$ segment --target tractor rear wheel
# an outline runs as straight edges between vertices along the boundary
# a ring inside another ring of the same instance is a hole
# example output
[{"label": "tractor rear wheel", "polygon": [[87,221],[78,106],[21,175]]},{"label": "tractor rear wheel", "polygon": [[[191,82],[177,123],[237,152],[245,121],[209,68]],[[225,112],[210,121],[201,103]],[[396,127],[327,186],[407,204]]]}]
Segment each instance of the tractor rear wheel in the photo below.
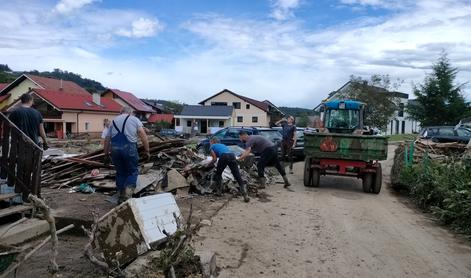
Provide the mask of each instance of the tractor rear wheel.
[{"label": "tractor rear wheel", "polygon": [[304,180],[303,178],[304,184],[307,188],[308,187],[312,186],[312,176],[311,159],[307,157],[305,159],[304,176]]},{"label": "tractor rear wheel", "polygon": [[373,193],[378,194],[380,193],[382,184],[382,167],[380,163],[378,163],[376,167],[376,172],[374,175],[374,182],[373,187],[372,189]]},{"label": "tractor rear wheel", "polygon": [[320,183],[320,169],[318,168],[313,168],[312,171],[312,186],[315,187],[319,187]]},{"label": "tractor rear wheel", "polygon": [[371,173],[365,173],[362,178],[362,182],[363,190],[365,193],[370,193],[372,191],[373,179],[373,174]]}]

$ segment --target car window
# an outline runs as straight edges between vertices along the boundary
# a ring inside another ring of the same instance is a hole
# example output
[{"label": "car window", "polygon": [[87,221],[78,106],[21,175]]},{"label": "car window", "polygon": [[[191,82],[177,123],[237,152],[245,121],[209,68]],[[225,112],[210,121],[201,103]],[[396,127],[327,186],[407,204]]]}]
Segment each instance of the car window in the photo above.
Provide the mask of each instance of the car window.
[{"label": "car window", "polygon": [[296,137],[299,139],[305,138],[304,137],[304,131],[300,130],[299,129],[296,133]]},{"label": "car window", "polygon": [[239,139],[239,131],[235,129],[229,129],[227,133],[225,134],[225,138],[238,139]]},{"label": "car window", "polygon": [[439,135],[444,136],[454,136],[454,133],[453,128],[440,128],[439,133]]},{"label": "car window", "polygon": [[459,128],[457,131],[458,136],[463,137],[471,137],[471,130],[463,128]]},{"label": "car window", "polygon": [[222,129],[224,130],[221,130],[215,133],[214,136],[215,137],[219,139],[222,139],[225,135],[227,131],[227,129]]},{"label": "car window", "polygon": [[282,139],[282,135],[276,130],[261,130],[263,131],[259,131],[259,135],[261,135],[272,141],[276,140],[280,140]]}]

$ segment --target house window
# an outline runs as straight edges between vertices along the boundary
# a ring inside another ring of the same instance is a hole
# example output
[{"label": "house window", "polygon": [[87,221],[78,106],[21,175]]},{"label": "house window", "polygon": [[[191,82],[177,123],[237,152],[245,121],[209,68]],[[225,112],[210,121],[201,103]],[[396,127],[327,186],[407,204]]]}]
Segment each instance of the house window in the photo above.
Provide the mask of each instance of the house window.
[{"label": "house window", "polygon": [[401,132],[403,135],[405,132],[405,121],[402,121],[402,125]]},{"label": "house window", "polygon": [[187,127],[191,127],[192,125],[192,121],[191,120],[187,120],[187,124],[186,125]]},{"label": "house window", "polygon": [[227,106],[227,102],[211,102],[211,106]]},{"label": "house window", "polygon": [[89,122],[85,122],[85,131],[88,131],[90,127],[90,123]]},{"label": "house window", "polygon": [[246,104],[246,109],[250,109],[250,104]]},{"label": "house window", "polygon": [[405,116],[404,115],[404,103],[400,103],[399,106],[398,116],[401,117]]},{"label": "house window", "polygon": [[180,119],[178,118],[175,119],[175,124],[176,126],[180,126]]},{"label": "house window", "polygon": [[220,128],[224,127],[224,121],[219,121],[219,127],[222,127]]},{"label": "house window", "polygon": [[395,120],[395,134],[399,134],[399,120]]},{"label": "house window", "polygon": [[258,121],[258,117],[257,116],[253,116],[252,119],[252,123],[257,123]]},{"label": "house window", "polygon": [[243,123],[243,116],[238,116],[237,118],[237,122],[241,123],[242,121]]},{"label": "house window", "polygon": [[241,109],[241,103],[239,102],[233,102],[232,104],[235,110],[236,109]]}]

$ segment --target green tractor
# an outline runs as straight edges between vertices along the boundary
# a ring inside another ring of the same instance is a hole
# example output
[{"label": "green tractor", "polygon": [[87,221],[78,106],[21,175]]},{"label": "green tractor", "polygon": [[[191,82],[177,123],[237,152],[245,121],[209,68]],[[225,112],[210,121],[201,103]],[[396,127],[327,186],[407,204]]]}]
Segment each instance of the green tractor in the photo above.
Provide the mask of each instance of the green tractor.
[{"label": "green tractor", "polygon": [[304,138],[305,167],[304,176],[304,185],[316,187],[320,186],[320,175],[335,175],[355,177],[362,179],[363,187],[363,192],[379,194],[382,183],[382,169],[379,161],[387,159],[387,150],[388,142],[386,137],[374,135],[364,135],[363,124],[363,118],[366,105],[361,102],[350,100],[335,100],[322,103],[323,115],[322,121],[323,126],[319,127],[319,132],[311,133],[305,133]]}]

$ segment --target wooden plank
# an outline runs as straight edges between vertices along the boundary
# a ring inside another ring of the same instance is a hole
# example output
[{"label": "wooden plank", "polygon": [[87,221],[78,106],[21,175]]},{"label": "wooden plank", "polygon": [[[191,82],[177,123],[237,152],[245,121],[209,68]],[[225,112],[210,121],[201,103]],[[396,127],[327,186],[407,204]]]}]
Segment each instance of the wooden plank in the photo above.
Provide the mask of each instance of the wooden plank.
[{"label": "wooden plank", "polygon": [[2,155],[0,161],[1,168],[0,177],[4,179],[8,176],[7,174],[8,160],[8,156],[10,148],[10,127],[7,122],[3,120],[0,116],[2,132],[1,134],[2,140]]},{"label": "wooden plank", "polygon": [[[30,191],[30,189],[29,185],[25,183],[24,176],[24,170],[26,161],[25,158],[25,142],[22,138],[22,134],[18,134],[18,147],[17,152],[16,171],[15,192],[20,193],[18,192],[22,192],[27,196]],[[19,184],[18,186],[18,181],[20,181],[24,186],[24,188],[20,188]]]},{"label": "wooden plank", "polygon": [[18,134],[15,129],[11,129],[10,150],[8,160],[8,168],[7,166],[8,172],[8,184],[11,186],[15,185],[16,175],[17,150],[18,148]]},{"label": "wooden plank", "polygon": [[34,152],[33,160],[32,179],[31,183],[32,193],[37,196],[40,197],[41,179],[41,172],[42,166],[41,161],[43,152],[42,149],[36,149],[32,152]]},{"label": "wooden plank", "polygon": [[0,218],[4,218],[3,217],[15,214],[27,212],[33,208],[31,206],[23,205],[15,205],[17,206],[12,206],[7,208],[1,209],[0,210]]},{"label": "wooden plank", "polygon": [[27,185],[30,189],[32,193],[32,187],[33,183],[32,182],[32,174],[33,168],[34,154],[33,149],[29,143],[25,142],[25,152],[24,150],[25,156],[25,162],[23,180],[25,185]]},{"label": "wooden plank", "polygon": [[3,194],[0,194],[0,201],[4,201],[9,200],[18,196],[20,196],[16,193],[7,193]]}]

